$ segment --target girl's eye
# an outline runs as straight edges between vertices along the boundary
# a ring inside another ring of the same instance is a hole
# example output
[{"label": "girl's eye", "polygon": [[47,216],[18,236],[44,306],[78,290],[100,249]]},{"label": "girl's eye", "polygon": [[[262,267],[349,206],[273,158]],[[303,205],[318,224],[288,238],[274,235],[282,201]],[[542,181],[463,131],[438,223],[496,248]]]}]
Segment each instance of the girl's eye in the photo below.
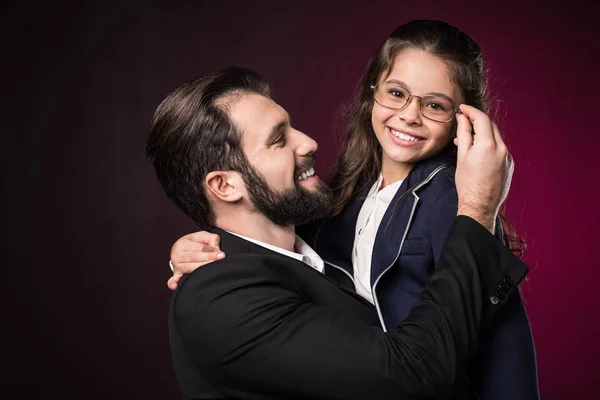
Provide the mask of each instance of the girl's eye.
[{"label": "girl's eye", "polygon": [[442,104],[436,103],[430,103],[426,105],[430,108],[431,108],[436,111],[445,111],[446,109]]}]

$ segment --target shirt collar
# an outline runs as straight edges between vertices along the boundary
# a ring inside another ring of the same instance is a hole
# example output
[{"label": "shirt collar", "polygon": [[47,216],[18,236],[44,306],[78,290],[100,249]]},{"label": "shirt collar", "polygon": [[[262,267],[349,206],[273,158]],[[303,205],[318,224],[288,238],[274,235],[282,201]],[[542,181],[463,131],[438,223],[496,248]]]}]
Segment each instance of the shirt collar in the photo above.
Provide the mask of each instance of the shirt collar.
[{"label": "shirt collar", "polygon": [[324,262],[312,248],[304,241],[300,237],[296,235],[294,245],[296,252],[294,252],[248,237],[229,231],[226,232],[270,250],[295,259],[305,263],[322,273],[324,269]]},{"label": "shirt collar", "polygon": [[[381,171],[378,178],[378,179],[373,185],[370,190],[367,197],[376,196],[379,191],[380,186],[381,187],[383,180],[383,176]],[[383,191],[395,193],[399,187],[400,187],[404,180],[400,180],[388,185],[383,189],[382,188]]]}]

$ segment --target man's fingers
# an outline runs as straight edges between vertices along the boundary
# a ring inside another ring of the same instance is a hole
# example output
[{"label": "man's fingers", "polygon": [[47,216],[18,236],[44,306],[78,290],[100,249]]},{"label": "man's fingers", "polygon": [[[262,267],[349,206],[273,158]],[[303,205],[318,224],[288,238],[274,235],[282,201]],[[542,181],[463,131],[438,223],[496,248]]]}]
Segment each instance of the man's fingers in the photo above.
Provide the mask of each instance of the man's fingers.
[{"label": "man's fingers", "polygon": [[458,157],[462,157],[469,149],[473,143],[473,138],[471,132],[471,124],[467,117],[460,113],[456,115],[457,121],[457,138],[455,139],[455,143],[458,147],[457,154],[458,152]]},{"label": "man's fingers", "polygon": [[493,130],[493,124],[488,115],[474,107],[462,104],[459,107],[463,115],[467,117],[472,124],[475,135],[474,142],[484,145],[489,144],[495,144],[496,142]]}]

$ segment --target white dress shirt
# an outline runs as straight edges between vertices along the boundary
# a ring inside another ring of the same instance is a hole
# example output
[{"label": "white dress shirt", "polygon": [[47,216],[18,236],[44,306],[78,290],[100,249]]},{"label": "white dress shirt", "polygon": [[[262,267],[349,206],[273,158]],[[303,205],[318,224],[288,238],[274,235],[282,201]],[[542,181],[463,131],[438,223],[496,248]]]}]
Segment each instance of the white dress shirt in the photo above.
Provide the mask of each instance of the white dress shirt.
[{"label": "white dress shirt", "polygon": [[296,252],[292,252],[288,250],[260,241],[231,232],[227,232],[253,243],[273,251],[303,262],[323,274],[324,268],[324,262],[312,248],[304,241],[300,237],[296,235],[295,240],[295,245],[294,245]]},{"label": "white dress shirt", "polygon": [[361,208],[356,225],[352,259],[356,289],[357,293],[365,298],[372,303],[374,303],[371,287],[370,276],[371,278],[371,263],[374,244],[377,232],[382,219],[387,209],[393,198],[403,181],[401,180],[393,183],[380,190],[383,179],[381,173],[379,178],[371,188],[366,199]]}]

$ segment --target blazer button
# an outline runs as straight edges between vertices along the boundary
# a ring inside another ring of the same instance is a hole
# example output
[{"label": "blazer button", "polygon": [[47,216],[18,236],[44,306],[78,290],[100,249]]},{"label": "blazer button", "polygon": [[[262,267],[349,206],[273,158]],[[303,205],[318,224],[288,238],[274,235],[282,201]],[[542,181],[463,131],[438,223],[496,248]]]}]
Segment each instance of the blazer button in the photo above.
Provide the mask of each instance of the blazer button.
[{"label": "blazer button", "polygon": [[509,285],[507,286],[513,285],[514,282],[513,282],[512,278],[508,276],[504,276],[501,281],[504,284]]},{"label": "blazer button", "polygon": [[498,305],[500,302],[501,301],[497,298],[499,297],[494,296],[490,296],[490,298],[489,299],[492,305]]}]

